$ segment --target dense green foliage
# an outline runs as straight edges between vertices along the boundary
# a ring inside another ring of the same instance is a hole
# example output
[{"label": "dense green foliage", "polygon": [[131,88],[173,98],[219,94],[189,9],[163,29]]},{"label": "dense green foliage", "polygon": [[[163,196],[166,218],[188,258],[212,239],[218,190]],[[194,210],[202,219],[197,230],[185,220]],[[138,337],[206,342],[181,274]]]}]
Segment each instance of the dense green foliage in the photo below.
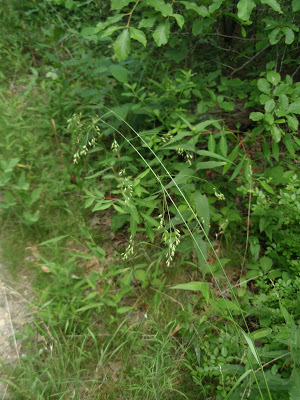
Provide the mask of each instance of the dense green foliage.
[{"label": "dense green foliage", "polygon": [[17,264],[24,259],[33,272],[37,294],[36,328],[27,326],[23,334],[24,359],[13,371],[10,386],[16,399],[241,399],[297,399],[300,388],[300,272],[299,249],[300,198],[298,117],[300,113],[299,54],[299,0],[287,1],[268,0],[210,1],[119,0],[103,1],[48,0],[36,1],[5,1],[0,5],[1,31],[0,56],[1,60],[0,185],[3,253],[7,263]]}]

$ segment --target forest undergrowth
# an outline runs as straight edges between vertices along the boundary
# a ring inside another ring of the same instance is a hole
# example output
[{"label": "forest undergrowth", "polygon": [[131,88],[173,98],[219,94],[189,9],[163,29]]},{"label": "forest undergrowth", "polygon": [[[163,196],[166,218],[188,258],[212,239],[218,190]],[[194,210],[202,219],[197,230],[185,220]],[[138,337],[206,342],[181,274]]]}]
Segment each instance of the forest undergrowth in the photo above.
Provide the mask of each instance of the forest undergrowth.
[{"label": "forest undergrowth", "polygon": [[9,0],[0,3],[0,155],[0,204],[2,260],[19,281],[24,271],[31,276],[36,300],[32,304],[34,319],[16,334],[21,341],[20,358],[16,364],[1,366],[1,378],[7,385],[12,399],[150,399],[206,399],[297,400],[300,392],[300,269],[299,246],[300,239],[299,120],[299,1],[286,2],[273,0],[208,1],[120,0],[103,1],[49,0]]}]

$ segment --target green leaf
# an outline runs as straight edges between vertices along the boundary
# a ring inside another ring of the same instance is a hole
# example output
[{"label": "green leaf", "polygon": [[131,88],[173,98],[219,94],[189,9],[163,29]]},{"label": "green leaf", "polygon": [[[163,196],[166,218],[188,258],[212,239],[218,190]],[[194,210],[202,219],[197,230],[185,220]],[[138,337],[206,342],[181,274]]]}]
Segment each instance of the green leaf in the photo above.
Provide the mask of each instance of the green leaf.
[{"label": "green leaf", "polygon": [[2,161],[2,168],[4,172],[11,172],[19,162],[20,160],[17,158],[11,158],[13,159],[8,159],[10,160],[6,163],[5,161]]},{"label": "green leaf", "polygon": [[235,106],[234,102],[226,101],[224,101],[219,104],[221,108],[225,110],[226,111],[230,111],[234,110]]},{"label": "green leaf", "polygon": [[72,0],[66,0],[65,3],[65,8],[68,8],[66,9],[71,10],[74,4],[74,1]]},{"label": "green leaf", "polygon": [[184,4],[185,8],[188,10],[192,10],[196,12],[199,15],[203,17],[208,17],[210,14],[205,6],[199,6],[194,3],[195,2],[184,1],[180,1],[180,3]]},{"label": "green leaf", "polygon": [[227,153],[228,149],[227,144],[226,137],[223,133],[222,135],[219,143],[219,147],[221,154],[225,157],[227,157]]},{"label": "green leaf", "polygon": [[236,178],[236,177],[240,172],[242,168],[244,161],[244,159],[242,159],[235,169],[231,177],[230,176],[229,182]]},{"label": "green leaf", "polygon": [[119,35],[114,43],[113,47],[114,47],[115,54],[119,61],[121,61],[125,60],[128,56],[130,52],[130,36],[129,31],[128,29],[124,29],[122,33]]},{"label": "green leaf", "polygon": [[183,16],[179,14],[172,14],[172,18],[173,17],[175,18],[177,23],[180,28],[182,28],[183,24],[184,26],[184,21],[185,21]]},{"label": "green leaf", "polygon": [[290,135],[286,135],[288,136],[284,139],[284,143],[287,149],[292,156],[293,157],[295,157],[295,150],[292,142],[291,141],[291,137]]},{"label": "green leaf", "polygon": [[23,216],[27,222],[31,223],[30,224],[38,221],[39,217],[38,213],[32,214],[27,211],[24,211],[23,214]]},{"label": "green leaf", "polygon": [[107,18],[105,21],[100,22],[97,24],[97,28],[99,32],[111,25],[112,25],[118,22],[123,19],[124,15],[125,14],[116,14],[112,16]]},{"label": "green leaf", "polygon": [[249,118],[253,121],[259,121],[263,119],[264,118],[264,114],[260,112],[252,112],[249,117],[251,117]]},{"label": "green leaf", "polygon": [[262,273],[259,273],[259,272],[255,270],[250,270],[252,271],[248,271],[245,276],[246,279],[250,280],[258,278],[260,276],[262,276]]},{"label": "green leaf", "polygon": [[210,151],[202,150],[196,150],[195,153],[202,156],[214,158],[222,160],[226,162],[229,162],[230,160],[220,155]]},{"label": "green leaf", "polygon": [[237,144],[237,145],[232,151],[228,157],[228,161],[224,167],[223,170],[222,174],[224,175],[231,167],[233,164],[235,160],[240,148],[239,144]]},{"label": "green leaf", "polygon": [[272,333],[272,329],[270,328],[261,328],[256,330],[251,333],[251,339],[253,340],[257,340],[268,336]]},{"label": "green leaf", "polygon": [[152,228],[148,222],[146,220],[144,224],[147,235],[150,239],[153,244],[154,242],[154,232]]},{"label": "green leaf", "polygon": [[196,191],[193,196],[194,201],[197,214],[200,220],[203,224],[206,234],[208,234],[209,228],[210,216],[209,205],[208,200],[206,196],[201,194],[200,192]]},{"label": "green leaf", "polygon": [[281,139],[282,130],[275,125],[274,124],[271,128],[271,133],[276,143],[279,143]]},{"label": "green leaf", "polygon": [[255,6],[255,4],[253,0],[240,0],[237,5],[238,12],[238,16],[241,20],[248,21],[250,17],[252,11]]},{"label": "green leaf", "polygon": [[215,19],[211,17],[211,18],[194,19],[192,27],[192,32],[194,36],[201,35],[205,29],[206,28],[212,26],[215,21]]},{"label": "green leaf", "polygon": [[197,169],[211,169],[216,168],[222,166],[223,166],[227,163],[225,162],[221,162],[209,161],[207,162],[198,162],[196,165]]},{"label": "green leaf", "polygon": [[[290,386],[289,395],[289,399],[292,400],[297,400],[299,399],[300,387],[300,369],[298,368],[294,368],[293,373],[292,371]],[[300,6],[299,4],[299,8],[300,10]]]},{"label": "green leaf", "polygon": [[286,111],[289,105],[289,101],[287,96],[285,94],[281,94],[279,95],[278,104],[281,112],[282,111]]},{"label": "green leaf", "polygon": [[216,145],[215,139],[213,135],[214,134],[210,134],[209,136],[208,143],[208,148],[211,153],[214,153]]},{"label": "green leaf", "polygon": [[249,374],[253,372],[253,369],[248,369],[247,371],[243,373],[235,383],[227,395],[225,399],[226,400],[231,399],[231,396],[234,392],[236,388],[240,386],[241,382],[243,382],[243,381]]},{"label": "green leaf", "polygon": [[98,309],[102,307],[103,305],[103,303],[98,302],[96,303],[91,303],[76,310],[76,312],[81,312],[96,308]]},{"label": "green leaf", "polygon": [[42,188],[38,188],[34,190],[31,194],[31,204],[32,204],[37,201],[40,197],[42,190]]},{"label": "green leaf", "polygon": [[260,0],[262,4],[266,4],[270,6],[273,10],[277,12],[282,13],[279,3],[275,0]]},{"label": "green leaf", "polygon": [[123,29],[123,26],[109,26],[109,27],[101,32],[101,36],[100,36],[102,39],[106,37],[110,36],[115,32],[121,29]]},{"label": "green leaf", "polygon": [[144,171],[137,176],[136,179],[141,179],[145,177],[149,174],[151,170],[148,168],[146,169],[144,170],[146,171]]},{"label": "green leaf", "polygon": [[294,135],[293,136],[293,140],[294,138],[295,142],[300,149],[300,139],[296,137],[298,136]]},{"label": "green leaf", "polygon": [[280,309],[285,320],[288,325],[290,325],[292,321],[293,320],[291,315],[289,313],[285,306],[283,306],[281,302],[279,303]]},{"label": "green leaf", "polygon": [[147,221],[150,226],[159,227],[159,225],[158,221],[149,215],[142,213],[141,214],[145,221]]},{"label": "green leaf", "polygon": [[270,94],[271,89],[270,84],[265,78],[260,78],[262,79],[258,79],[257,84],[258,89],[262,92],[268,94]]},{"label": "green leaf", "polygon": [[265,103],[271,99],[271,97],[267,95],[263,94],[261,94],[260,97],[260,104],[264,105]]},{"label": "green leaf", "polygon": [[11,193],[7,191],[5,191],[4,196],[5,194],[5,199],[6,199],[8,204],[11,205],[15,205],[16,203],[15,204],[15,199],[12,193]]},{"label": "green leaf", "polygon": [[[170,140],[165,144],[162,147],[163,149],[173,147],[169,145],[173,145],[172,144],[180,141],[182,141],[183,138],[187,136],[189,136],[192,134],[188,131],[182,131],[177,134]],[[178,142],[176,145],[178,146]]]},{"label": "green leaf", "polygon": [[105,203],[103,200],[99,201],[95,204],[95,205],[92,210],[92,212],[98,211],[102,211],[107,209],[112,205],[112,201],[105,201]]},{"label": "green leaf", "polygon": [[216,120],[207,120],[205,121],[198,123],[200,124],[195,125],[194,130],[195,128],[195,132],[199,133],[200,132],[205,132],[207,127],[207,126],[216,124],[219,122]]},{"label": "green leaf", "polygon": [[91,197],[87,199],[84,204],[84,208],[87,208],[91,206],[95,200],[95,198]]},{"label": "green leaf", "polygon": [[293,12],[295,12],[300,11],[300,0],[293,0],[292,3],[292,8]]},{"label": "green leaf", "polygon": [[89,246],[89,247],[92,252],[96,257],[101,258],[105,257],[106,253],[104,249],[98,246]]},{"label": "green leaf", "polygon": [[110,66],[109,70],[112,76],[118,81],[123,83],[127,83],[128,81],[128,70],[123,67],[120,65],[114,64]]},{"label": "green leaf", "polygon": [[26,182],[26,178],[25,173],[23,170],[18,180],[18,189],[27,191],[29,188],[29,184],[30,183]]},{"label": "green leaf", "polygon": [[260,181],[260,183],[264,188],[266,191],[272,194],[276,194],[275,193],[271,186],[269,185],[264,181]]},{"label": "green leaf", "polygon": [[147,41],[146,37],[143,31],[135,28],[134,27],[130,27],[130,37],[135,40],[140,41],[138,42],[142,43],[145,47],[147,43]]},{"label": "green leaf", "polygon": [[222,356],[226,358],[228,355],[228,351],[226,347],[224,346],[221,348],[221,352]]},{"label": "green leaf", "polygon": [[138,223],[139,223],[139,217],[137,209],[134,205],[131,205],[129,209],[129,211],[131,215],[132,218]]},{"label": "green leaf", "polygon": [[276,28],[272,30],[268,36],[271,44],[273,45],[277,44],[280,40],[282,36],[281,28],[277,27]]},{"label": "green leaf", "polygon": [[281,77],[279,73],[275,71],[268,71],[267,74],[267,80],[272,84],[276,86],[281,81]]},{"label": "green leaf", "polygon": [[125,103],[118,106],[115,106],[110,108],[110,111],[114,113],[114,115],[118,117],[119,118],[124,120],[126,118],[130,108],[131,108],[132,104],[130,103]]},{"label": "green leaf", "polygon": [[228,310],[232,311],[241,312],[241,310],[239,306],[235,303],[234,302],[227,299],[221,298],[219,299],[218,299],[214,302],[213,306],[215,306],[215,308],[219,309],[222,311]]},{"label": "green leaf", "polygon": [[175,286],[171,287],[171,289],[183,290],[196,291],[201,291],[207,303],[209,302],[209,298],[210,292],[209,284],[205,282],[194,281],[194,282],[185,283],[183,284],[179,284]]},{"label": "green leaf", "polygon": [[146,2],[149,6],[153,7],[156,11],[160,12],[164,17],[168,17],[172,15],[173,13],[173,9],[171,5],[172,4],[167,4],[162,0],[146,0]]},{"label": "green leaf", "polygon": [[129,220],[130,226],[130,232],[133,238],[136,234],[137,228],[137,224],[138,224],[135,218],[131,217],[133,216],[131,215]]},{"label": "green leaf", "polygon": [[[182,184],[182,183],[186,183],[190,177],[194,176],[194,172],[193,170],[189,168],[186,168],[184,169],[178,173],[178,174],[165,188],[165,189],[169,189],[169,188],[174,186],[176,182],[178,186]],[[175,180],[175,183],[174,182]]]},{"label": "green leaf", "polygon": [[298,99],[298,102],[294,102],[290,104],[288,108],[289,112],[296,114],[300,114],[300,102]]},{"label": "green leaf", "polygon": [[293,115],[290,115],[286,116],[286,117],[289,128],[293,131],[297,132],[298,130],[299,122],[297,118]]},{"label": "green leaf", "polygon": [[198,262],[199,266],[202,271],[206,271],[207,261],[207,246],[205,242],[202,238],[201,234],[197,233],[195,233],[194,236],[193,246],[196,251]]},{"label": "green leaf", "polygon": [[285,42],[286,44],[290,44],[294,42],[295,37],[294,33],[292,29],[288,27],[284,27],[281,29],[282,31],[285,35]]},{"label": "green leaf", "polygon": [[141,269],[137,269],[134,273],[134,275],[135,279],[140,281],[142,282],[146,282],[147,280],[147,275],[145,271]]},{"label": "green leaf", "polygon": [[81,36],[86,37],[93,35],[98,32],[98,29],[95,27],[86,27],[84,28],[83,28],[81,32]]},{"label": "green leaf", "polygon": [[244,331],[242,329],[242,332],[246,340],[253,355],[258,364],[260,364],[259,361],[256,350],[254,346],[252,341]]},{"label": "green leaf", "polygon": [[[259,263],[264,273],[267,273],[272,267],[273,263],[272,259],[266,256],[263,256],[259,261]],[[275,194],[272,188],[268,185],[271,190],[271,193],[274,194]],[[264,182],[260,182],[261,184]]]},{"label": "green leaf", "polygon": [[170,22],[167,20],[159,24],[153,34],[153,37],[158,47],[159,47],[167,43],[169,38],[170,28]]},{"label": "green leaf", "polygon": [[114,10],[119,10],[123,8],[132,2],[136,0],[111,0],[111,9]]},{"label": "green leaf", "polygon": [[3,209],[7,209],[13,205],[16,203],[11,203],[11,204],[4,202],[0,201],[0,207]]},{"label": "green leaf", "polygon": [[117,309],[117,311],[118,314],[123,314],[128,312],[132,310],[133,308],[133,306],[124,306]]},{"label": "green leaf", "polygon": [[148,18],[142,19],[139,23],[138,28],[152,28],[154,25],[157,19],[156,16],[153,16]]},{"label": "green leaf", "polygon": [[61,235],[63,236],[59,236],[48,240],[38,244],[38,246],[46,245],[55,243],[69,236],[67,235]]},{"label": "green leaf", "polygon": [[271,100],[267,101],[264,107],[266,112],[269,113],[270,113],[274,110],[275,106],[275,102],[272,98]]},{"label": "green leaf", "polygon": [[212,4],[209,7],[209,11],[210,13],[214,13],[217,9],[219,9],[222,4],[225,1],[223,0],[213,0]]},{"label": "green leaf", "polygon": [[270,113],[265,113],[264,118],[264,119],[269,125],[273,125],[274,121],[274,118],[272,114]]},{"label": "green leaf", "polygon": [[197,105],[197,110],[199,114],[204,114],[207,110],[208,109],[207,104],[206,102],[200,101]]},{"label": "green leaf", "polygon": [[129,218],[128,214],[122,214],[118,213],[120,214],[113,214],[111,218],[111,226],[112,230],[114,233],[119,229],[127,222],[128,222]]}]

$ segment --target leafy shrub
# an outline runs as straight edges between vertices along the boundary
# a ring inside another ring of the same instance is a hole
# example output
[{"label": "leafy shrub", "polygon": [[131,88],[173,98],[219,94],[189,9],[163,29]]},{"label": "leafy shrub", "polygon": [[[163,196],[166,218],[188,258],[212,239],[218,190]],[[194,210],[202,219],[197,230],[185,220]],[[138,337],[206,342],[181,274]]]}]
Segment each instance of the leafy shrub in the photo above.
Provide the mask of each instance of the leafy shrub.
[{"label": "leafy shrub", "polygon": [[[20,105],[3,101],[4,121],[1,138],[2,160],[0,174],[2,215],[8,220],[31,228],[23,232],[44,248],[38,264],[42,306],[38,315],[60,333],[58,338],[49,335],[49,343],[63,343],[68,335],[77,337],[81,353],[91,355],[85,341],[92,339],[103,351],[100,356],[101,363],[117,354],[129,342],[133,355],[127,379],[132,390],[119,391],[127,398],[188,396],[178,389],[178,371],[171,362],[182,348],[187,383],[193,381],[192,390],[180,382],[190,397],[296,399],[299,361],[299,257],[299,184],[296,155],[300,145],[298,137],[299,85],[296,81],[298,28],[295,22],[299,2],[256,1],[168,2],[161,0],[99,2],[95,1],[52,0],[40,2],[5,3],[3,7],[13,28],[9,41],[1,44],[0,56],[7,59],[0,72],[9,78],[11,97],[27,102],[27,111],[10,121]],[[93,320],[100,314],[106,326],[119,325],[104,346]],[[44,393],[50,396],[71,395],[63,382],[56,386],[54,378]],[[140,333],[124,323],[136,309],[144,315]],[[98,379],[86,391],[91,398],[97,398]],[[99,362],[87,356],[86,364],[98,373]],[[158,319],[155,329],[163,331],[162,336],[151,329],[146,310],[151,320]],[[22,369],[31,396],[34,385]],[[82,396],[82,391],[74,384],[73,398]],[[101,385],[100,396],[115,392]],[[173,312],[162,310],[166,297]],[[116,340],[118,332],[126,332],[124,342]],[[4,71],[9,62],[15,67],[11,72]],[[171,333],[161,326],[165,317]],[[111,238],[115,239],[118,249],[112,250]],[[16,79],[23,69],[26,79]],[[63,366],[64,376],[69,380],[68,369]],[[73,237],[67,239],[66,224]],[[36,390],[43,390],[40,378]],[[151,340],[139,337],[149,333]],[[40,362],[39,351],[33,361]],[[21,39],[20,26],[26,33]],[[9,104],[14,112],[6,113]]]}]

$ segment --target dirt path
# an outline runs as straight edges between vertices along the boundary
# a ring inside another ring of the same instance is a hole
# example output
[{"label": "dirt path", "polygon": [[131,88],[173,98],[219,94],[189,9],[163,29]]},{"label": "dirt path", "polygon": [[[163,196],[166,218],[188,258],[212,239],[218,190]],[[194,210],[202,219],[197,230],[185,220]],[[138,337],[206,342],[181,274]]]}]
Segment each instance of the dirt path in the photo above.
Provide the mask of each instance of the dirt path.
[{"label": "dirt path", "polygon": [[[5,365],[18,362],[20,355],[20,339],[16,339],[16,334],[28,321],[29,316],[28,311],[28,302],[25,300],[29,292],[24,281],[22,287],[16,283],[13,282],[6,268],[0,263],[0,363]],[[8,399],[10,398],[7,392],[7,384],[1,381],[1,373],[0,375],[0,399]]]}]

